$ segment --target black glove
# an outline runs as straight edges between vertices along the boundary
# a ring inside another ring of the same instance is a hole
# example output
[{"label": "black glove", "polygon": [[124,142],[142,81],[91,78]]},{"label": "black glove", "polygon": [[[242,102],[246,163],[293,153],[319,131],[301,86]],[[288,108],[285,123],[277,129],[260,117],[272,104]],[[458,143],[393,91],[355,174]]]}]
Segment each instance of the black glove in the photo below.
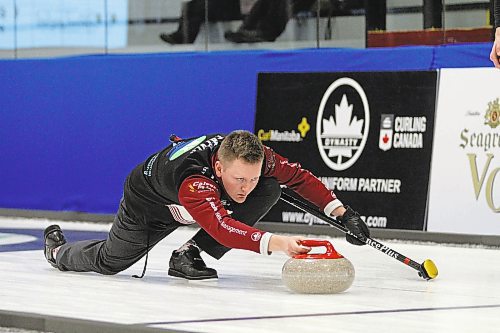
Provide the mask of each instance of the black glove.
[{"label": "black glove", "polygon": [[364,241],[370,236],[370,232],[364,221],[360,217],[359,213],[358,213],[353,210],[349,206],[345,206],[346,211],[339,219],[342,225],[348,229],[354,235],[360,239],[358,239],[346,233],[346,240],[350,243],[354,245],[363,245],[367,244]]}]

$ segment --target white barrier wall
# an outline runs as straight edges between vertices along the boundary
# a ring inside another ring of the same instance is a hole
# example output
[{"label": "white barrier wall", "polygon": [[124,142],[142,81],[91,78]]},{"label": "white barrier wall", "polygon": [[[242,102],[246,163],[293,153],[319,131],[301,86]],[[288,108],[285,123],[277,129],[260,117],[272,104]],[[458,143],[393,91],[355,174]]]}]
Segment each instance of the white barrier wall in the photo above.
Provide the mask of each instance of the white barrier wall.
[{"label": "white barrier wall", "polygon": [[434,142],[431,173],[428,222],[427,231],[492,235],[500,235],[500,70],[492,68],[477,68],[475,69],[442,69],[440,73]]},{"label": "white barrier wall", "polygon": [[[104,2],[103,0],[46,0],[42,1],[24,0],[0,0],[0,49],[29,48],[64,47],[104,47],[115,48],[127,46],[128,14],[127,10],[128,0],[116,0]],[[107,14],[107,27],[104,21]]]}]

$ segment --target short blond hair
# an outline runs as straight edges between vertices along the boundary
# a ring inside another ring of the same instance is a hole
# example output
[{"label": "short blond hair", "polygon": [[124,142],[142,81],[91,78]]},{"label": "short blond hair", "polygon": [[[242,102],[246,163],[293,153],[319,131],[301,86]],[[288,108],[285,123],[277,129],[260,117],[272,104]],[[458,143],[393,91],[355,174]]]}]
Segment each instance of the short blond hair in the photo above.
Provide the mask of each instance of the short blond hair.
[{"label": "short blond hair", "polygon": [[218,151],[218,158],[223,162],[231,162],[237,159],[240,159],[248,163],[253,164],[261,162],[264,160],[264,147],[256,135],[248,131],[242,130],[237,130],[230,133],[224,138]]}]

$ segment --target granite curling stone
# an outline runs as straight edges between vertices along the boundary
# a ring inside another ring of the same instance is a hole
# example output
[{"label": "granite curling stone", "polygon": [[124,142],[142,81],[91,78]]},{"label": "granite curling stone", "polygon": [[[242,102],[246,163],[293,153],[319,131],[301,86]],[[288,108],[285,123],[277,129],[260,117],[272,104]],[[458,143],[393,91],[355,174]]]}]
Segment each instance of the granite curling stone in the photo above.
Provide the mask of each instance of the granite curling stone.
[{"label": "granite curling stone", "polygon": [[301,245],[312,247],[322,246],[326,248],[326,253],[318,254],[304,254],[296,255],[286,261],[282,270],[282,279],[285,285],[291,290],[298,293],[317,294],[332,294],[342,292],[346,290],[352,285],[355,275],[354,267],[350,261],[337,252],[329,241],[317,240],[302,240]]}]

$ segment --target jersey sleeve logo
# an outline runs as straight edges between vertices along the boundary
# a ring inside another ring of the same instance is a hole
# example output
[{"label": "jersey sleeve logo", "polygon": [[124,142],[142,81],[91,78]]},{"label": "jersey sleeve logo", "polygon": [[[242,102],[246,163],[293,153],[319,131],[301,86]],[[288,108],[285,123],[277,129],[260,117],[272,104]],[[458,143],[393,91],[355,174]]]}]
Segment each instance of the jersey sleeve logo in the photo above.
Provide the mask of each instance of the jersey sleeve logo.
[{"label": "jersey sleeve logo", "polygon": [[260,240],[262,235],[260,232],[254,232],[253,234],[252,232],[251,239],[256,242]]},{"label": "jersey sleeve logo", "polygon": [[194,193],[211,192],[217,192],[217,188],[214,184],[204,181],[193,181],[188,184],[188,188],[190,192]]}]

